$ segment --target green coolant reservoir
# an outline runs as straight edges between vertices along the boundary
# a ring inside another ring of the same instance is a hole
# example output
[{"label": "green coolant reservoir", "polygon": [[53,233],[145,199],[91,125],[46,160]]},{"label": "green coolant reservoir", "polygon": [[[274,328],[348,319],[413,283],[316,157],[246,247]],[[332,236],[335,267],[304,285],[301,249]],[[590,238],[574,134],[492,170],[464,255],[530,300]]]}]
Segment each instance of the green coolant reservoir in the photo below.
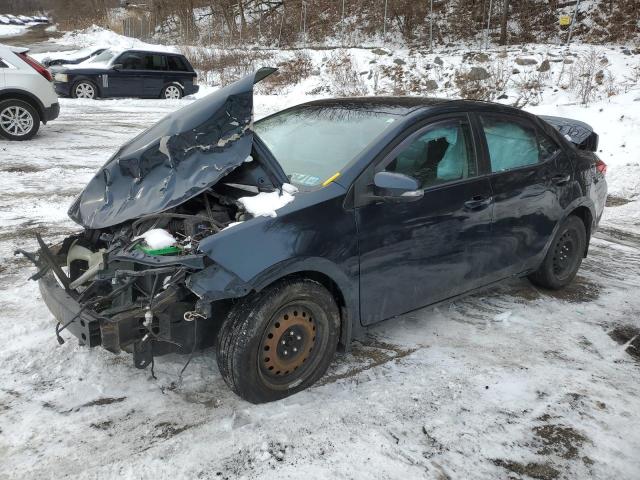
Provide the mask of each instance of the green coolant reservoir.
[{"label": "green coolant reservoir", "polygon": [[152,249],[148,247],[139,244],[135,247],[146,254],[154,256],[165,255],[173,255],[181,253],[182,250],[176,246],[171,246],[163,248],[157,249]]}]

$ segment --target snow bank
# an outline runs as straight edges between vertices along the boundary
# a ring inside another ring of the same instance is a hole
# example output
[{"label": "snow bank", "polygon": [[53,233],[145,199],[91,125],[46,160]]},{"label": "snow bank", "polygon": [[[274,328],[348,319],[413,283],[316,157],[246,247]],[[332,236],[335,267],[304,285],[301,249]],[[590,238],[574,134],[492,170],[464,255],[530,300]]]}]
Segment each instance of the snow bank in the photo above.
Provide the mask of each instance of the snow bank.
[{"label": "snow bank", "polygon": [[125,49],[132,48],[147,49],[159,51],[176,52],[178,51],[177,47],[157,44],[150,44],[134,38],[124,36],[107,29],[94,25],[86,29],[66,33],[54,42],[63,45],[70,45],[82,47],[93,46],[104,46],[116,49]]},{"label": "snow bank", "polygon": [[5,37],[18,35],[22,34],[26,31],[28,27],[21,25],[0,25],[0,37]]}]

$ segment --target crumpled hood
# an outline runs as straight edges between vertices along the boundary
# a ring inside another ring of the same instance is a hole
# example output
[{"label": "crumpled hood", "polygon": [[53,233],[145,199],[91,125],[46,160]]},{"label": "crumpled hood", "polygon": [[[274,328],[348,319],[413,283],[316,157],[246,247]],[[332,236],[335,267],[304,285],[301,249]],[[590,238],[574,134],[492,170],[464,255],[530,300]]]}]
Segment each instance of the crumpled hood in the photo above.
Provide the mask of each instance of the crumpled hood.
[{"label": "crumpled hood", "polygon": [[100,169],[74,202],[68,212],[71,219],[87,228],[94,229],[108,227],[149,214],[160,212],[179,205],[214,185],[223,177],[240,165],[251,154],[253,139],[252,125],[253,109],[253,85],[277,70],[272,68],[263,68],[238,81],[202,98],[179,110],[168,115],[121,147]]}]

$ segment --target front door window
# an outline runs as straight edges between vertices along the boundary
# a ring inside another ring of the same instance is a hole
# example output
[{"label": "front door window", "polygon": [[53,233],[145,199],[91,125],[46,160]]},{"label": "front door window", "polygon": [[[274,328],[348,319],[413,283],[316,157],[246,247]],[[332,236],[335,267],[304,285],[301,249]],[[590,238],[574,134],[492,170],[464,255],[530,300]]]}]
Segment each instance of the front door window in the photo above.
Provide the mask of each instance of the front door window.
[{"label": "front door window", "polygon": [[471,177],[476,175],[476,166],[470,139],[470,129],[467,122],[456,119],[440,122],[426,129],[387,165],[384,170],[404,174],[417,179],[423,189],[442,184]]}]

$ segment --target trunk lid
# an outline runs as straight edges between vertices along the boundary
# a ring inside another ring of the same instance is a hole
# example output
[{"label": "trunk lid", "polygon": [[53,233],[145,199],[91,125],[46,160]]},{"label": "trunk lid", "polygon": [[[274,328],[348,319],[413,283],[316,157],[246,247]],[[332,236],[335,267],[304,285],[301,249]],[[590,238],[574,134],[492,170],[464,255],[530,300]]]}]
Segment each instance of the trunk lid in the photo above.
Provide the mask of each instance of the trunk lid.
[{"label": "trunk lid", "polygon": [[[237,81],[216,91],[167,116],[122,146],[100,169],[73,203],[68,212],[70,218],[86,228],[95,229],[108,227],[149,214],[158,213],[177,206],[210,188],[248,159],[254,147],[253,120],[253,85],[274,72],[275,68],[263,68]],[[277,162],[265,155],[259,157],[260,166],[265,170],[274,186],[279,189],[287,180]]]},{"label": "trunk lid", "polygon": [[579,149],[591,151],[595,152],[597,150],[599,137],[593,130],[591,126],[583,122],[577,120],[561,117],[540,115],[539,117],[554,127]]}]

